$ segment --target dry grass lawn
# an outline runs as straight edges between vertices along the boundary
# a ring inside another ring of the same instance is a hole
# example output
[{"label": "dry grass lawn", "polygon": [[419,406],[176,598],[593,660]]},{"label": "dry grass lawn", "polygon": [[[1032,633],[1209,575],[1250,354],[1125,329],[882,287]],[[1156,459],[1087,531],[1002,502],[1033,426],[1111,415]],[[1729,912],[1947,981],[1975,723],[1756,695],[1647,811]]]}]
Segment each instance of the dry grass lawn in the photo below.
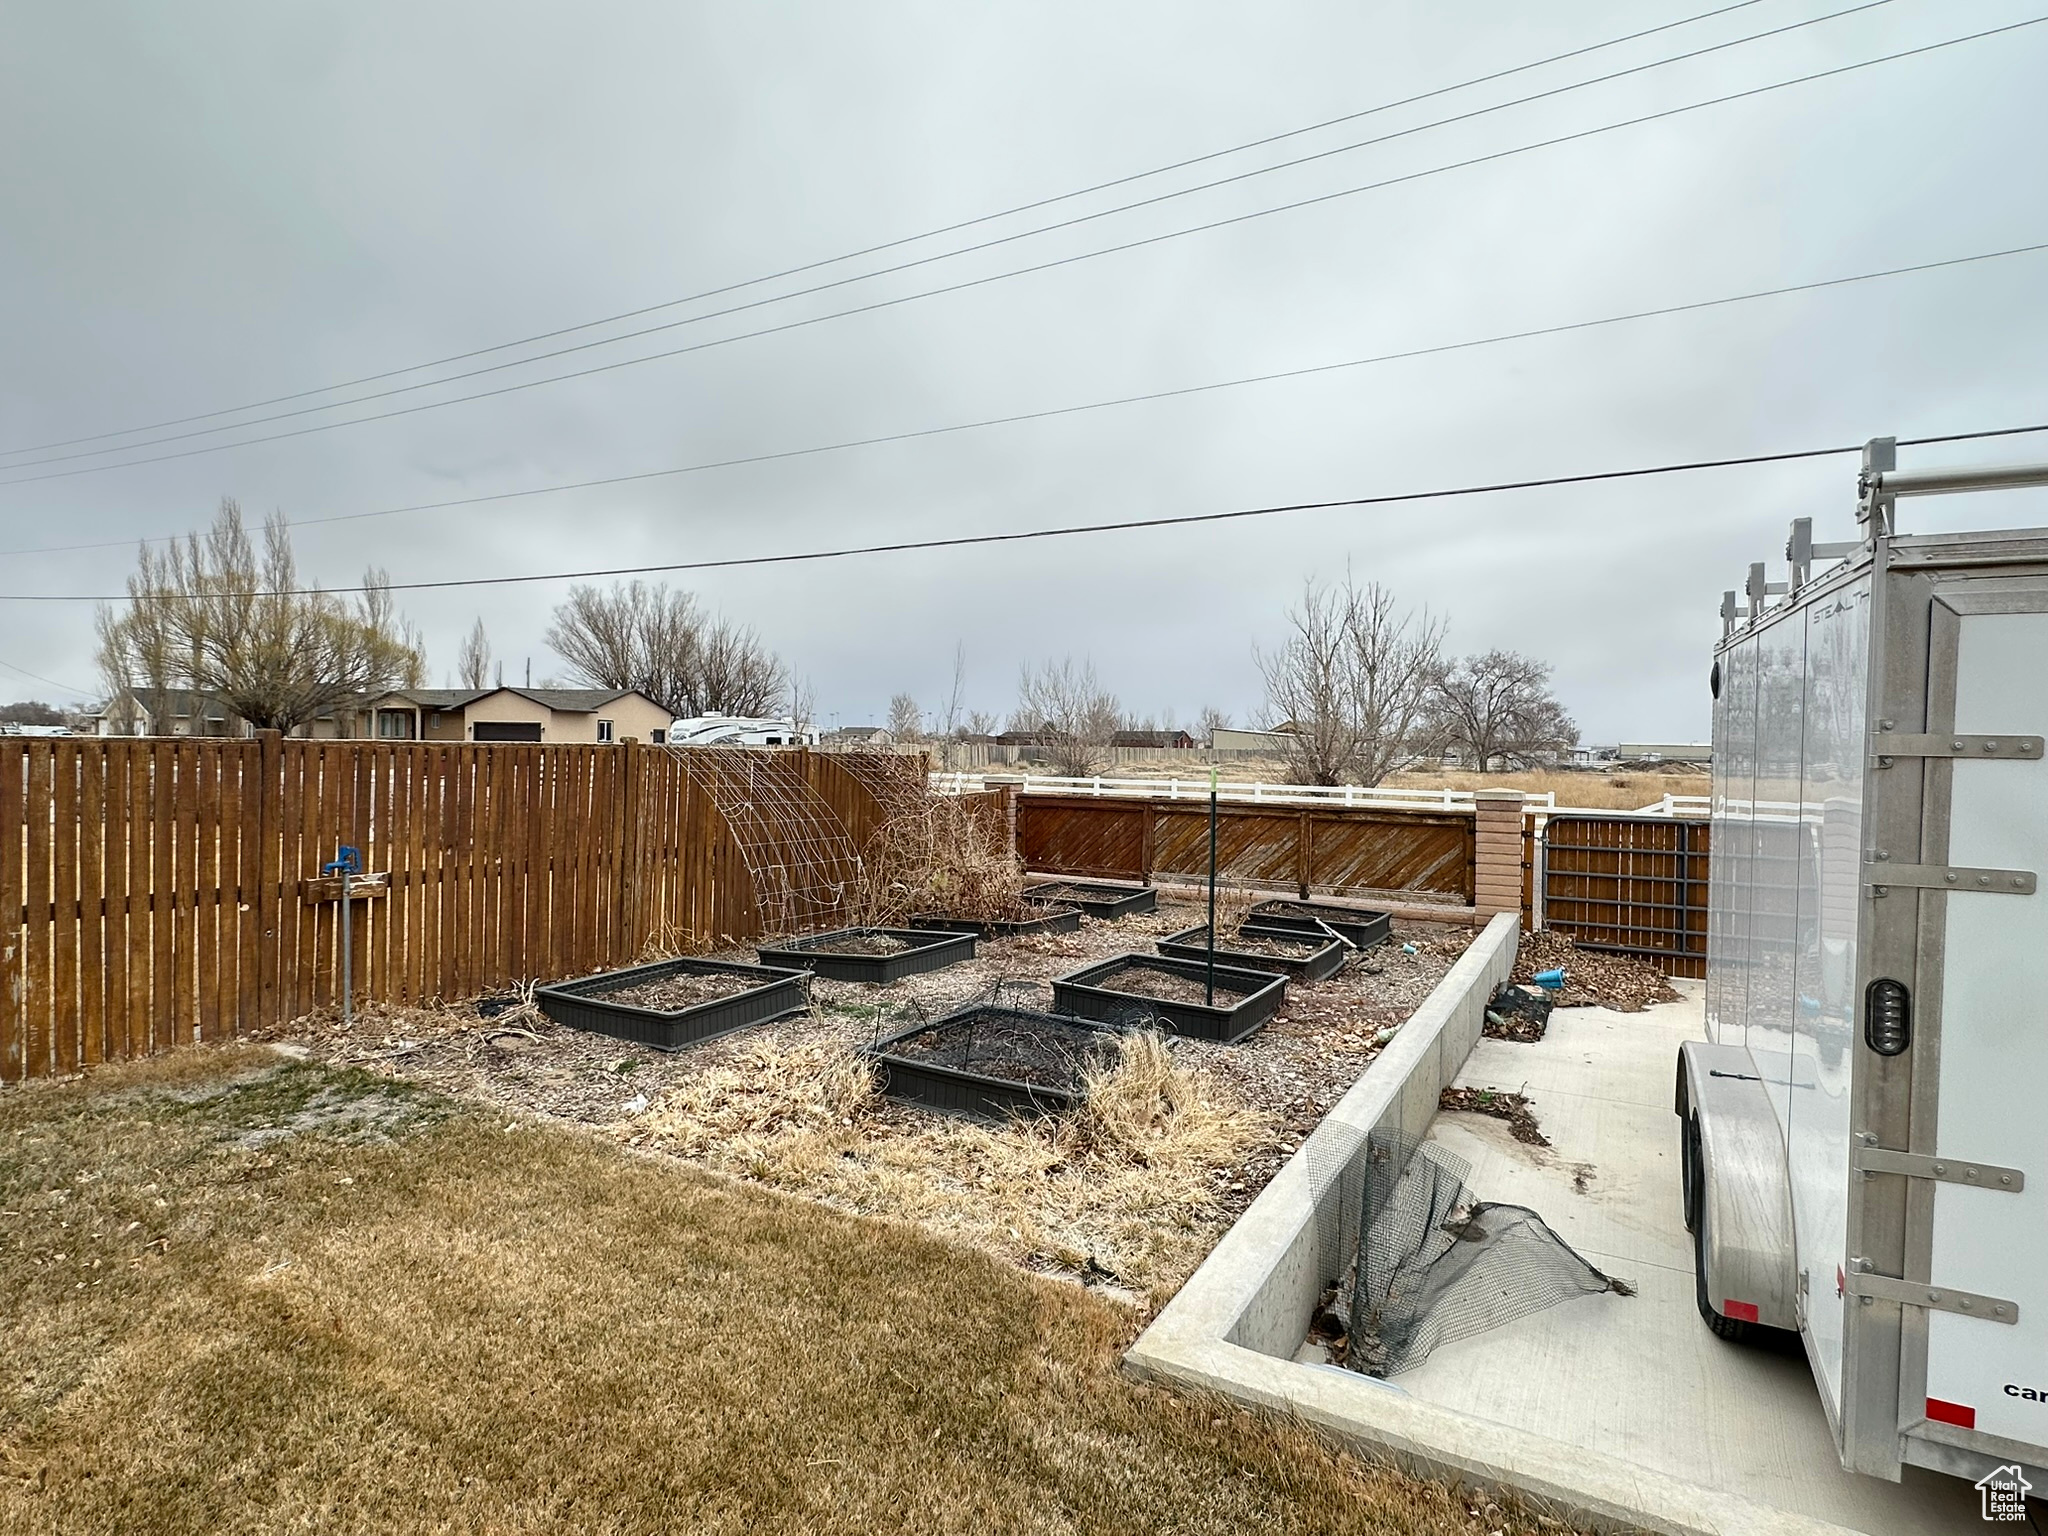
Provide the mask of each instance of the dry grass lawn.
[{"label": "dry grass lawn", "polygon": [[215,1049],[0,1095],[0,1532],[867,1532],[1524,1532],[1537,1525],[1356,1462],[1302,1432],[1130,1385],[1114,1372],[1132,1313],[901,1224],[867,1220],[351,1070]]},{"label": "dry grass lawn", "polygon": [[1409,787],[1440,790],[1519,789],[1532,794],[1555,792],[1560,808],[1611,810],[1636,810],[1656,803],[1665,795],[1707,795],[1710,781],[1706,772],[1668,772],[1621,769],[1610,771],[1548,771],[1486,773],[1451,771],[1400,773],[1388,777],[1387,787]]}]

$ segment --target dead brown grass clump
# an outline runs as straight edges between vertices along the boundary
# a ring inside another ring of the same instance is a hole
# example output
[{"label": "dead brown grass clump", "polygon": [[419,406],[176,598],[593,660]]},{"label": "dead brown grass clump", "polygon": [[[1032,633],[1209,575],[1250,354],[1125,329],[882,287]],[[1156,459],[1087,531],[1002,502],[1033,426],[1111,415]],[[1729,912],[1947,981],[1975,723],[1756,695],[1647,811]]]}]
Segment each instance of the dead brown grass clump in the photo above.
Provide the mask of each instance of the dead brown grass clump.
[{"label": "dead brown grass clump", "polygon": [[1126,1042],[1116,1063],[1088,1078],[1085,1106],[1069,1116],[991,1125],[886,1105],[864,1064],[843,1045],[795,1044],[771,1033],[730,1062],[701,1072],[621,1128],[627,1141],[855,1211],[921,1222],[1012,1260],[1108,1272],[1139,1291],[1163,1297],[1185,1279],[1227,1223],[1216,1197],[1220,1181],[1267,1132],[1266,1117],[1237,1103],[1147,1035]]},{"label": "dead brown grass clump", "polygon": [[1485,1508],[1481,1526],[1449,1489],[1360,1464],[1299,1428],[1132,1385],[1116,1372],[1130,1314],[1075,1286],[1053,1285],[899,1224],[865,1221],[619,1152],[602,1142],[415,1094],[417,1117],[372,1140],[305,1128],[252,1145],[249,1132],[294,1106],[409,1093],[398,1084],[308,1063],[251,1073],[251,1058],[188,1049],[161,1072],[107,1071],[84,1083],[0,1094],[0,1360],[0,1534],[106,1531],[163,1536],[231,1531],[660,1533],[994,1531],[1032,1536],[1261,1533],[1534,1531],[1534,1522]]},{"label": "dead brown grass clump", "polygon": [[895,810],[874,836],[864,854],[862,871],[853,903],[854,921],[867,925],[896,925],[913,915],[928,913],[983,922],[1041,915],[1021,903],[1022,868],[1013,852],[968,802],[956,797],[928,795]]}]

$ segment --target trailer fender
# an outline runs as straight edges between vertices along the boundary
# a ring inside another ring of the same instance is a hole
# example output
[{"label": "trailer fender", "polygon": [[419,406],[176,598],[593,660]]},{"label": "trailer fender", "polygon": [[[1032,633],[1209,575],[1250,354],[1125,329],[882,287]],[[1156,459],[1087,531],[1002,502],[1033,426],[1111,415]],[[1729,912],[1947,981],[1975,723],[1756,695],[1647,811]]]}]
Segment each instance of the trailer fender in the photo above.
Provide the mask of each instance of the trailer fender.
[{"label": "trailer fender", "polygon": [[1685,1225],[1693,1233],[1698,1303],[1705,1322],[1722,1337],[1740,1338],[1753,1327],[1797,1330],[1796,1267],[1788,1168],[1784,1142],[1769,1097],[1746,1049],[1691,1040],[1681,1046],[1677,1063],[1675,1105],[1679,1120]]}]

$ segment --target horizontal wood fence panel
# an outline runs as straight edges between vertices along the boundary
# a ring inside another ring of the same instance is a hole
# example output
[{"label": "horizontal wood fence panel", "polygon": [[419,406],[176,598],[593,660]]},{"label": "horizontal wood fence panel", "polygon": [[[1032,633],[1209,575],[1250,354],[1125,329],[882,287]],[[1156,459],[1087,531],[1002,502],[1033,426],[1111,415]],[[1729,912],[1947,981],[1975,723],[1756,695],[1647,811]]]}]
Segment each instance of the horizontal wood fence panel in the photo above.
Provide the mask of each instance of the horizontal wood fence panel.
[{"label": "horizontal wood fence panel", "polygon": [[289,741],[271,734],[254,739],[0,739],[0,1081],[19,1081],[272,1025],[340,1003],[344,962],[338,889],[322,872],[342,844],[361,850],[364,870],[386,877],[380,891],[351,902],[346,968],[355,1000],[417,1005],[629,963],[650,946],[747,939],[762,932],[755,875],[715,805],[690,779],[690,753],[760,753],[775,773],[807,784],[857,848],[879,828],[898,780],[924,794],[922,758],[767,749]]},{"label": "horizontal wood fence panel", "polygon": [[[1330,892],[1412,892],[1470,903],[1473,891],[1473,820],[1469,815],[1373,810],[1269,810],[1225,802],[1218,813],[1218,869],[1223,877],[1238,882]],[[1205,801],[1116,801],[1031,794],[1017,801],[1018,847],[1026,868],[1052,873],[1131,880],[1206,877],[1208,865],[1208,808]]]},{"label": "horizontal wood fence panel", "polygon": [[1680,817],[1551,816],[1544,831],[1544,922],[1582,947],[1637,956],[1657,964],[1672,976],[1704,977],[1707,956],[1709,823]]}]

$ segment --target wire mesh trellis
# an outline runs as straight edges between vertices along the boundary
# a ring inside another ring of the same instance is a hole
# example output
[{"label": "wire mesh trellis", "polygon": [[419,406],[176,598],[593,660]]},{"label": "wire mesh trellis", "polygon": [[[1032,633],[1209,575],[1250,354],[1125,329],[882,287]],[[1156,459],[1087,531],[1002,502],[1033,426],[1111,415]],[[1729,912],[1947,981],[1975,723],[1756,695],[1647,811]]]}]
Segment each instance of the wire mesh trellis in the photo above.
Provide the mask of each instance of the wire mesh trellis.
[{"label": "wire mesh trellis", "polygon": [[793,755],[768,749],[670,746],[694,789],[710,797],[752,879],[759,921],[765,934],[797,934],[838,920],[861,872],[860,856],[843,820],[808,781]]},{"label": "wire mesh trellis", "polygon": [[832,761],[876,800],[885,821],[921,812],[931,794],[923,757],[879,752],[850,752],[833,755]]}]

